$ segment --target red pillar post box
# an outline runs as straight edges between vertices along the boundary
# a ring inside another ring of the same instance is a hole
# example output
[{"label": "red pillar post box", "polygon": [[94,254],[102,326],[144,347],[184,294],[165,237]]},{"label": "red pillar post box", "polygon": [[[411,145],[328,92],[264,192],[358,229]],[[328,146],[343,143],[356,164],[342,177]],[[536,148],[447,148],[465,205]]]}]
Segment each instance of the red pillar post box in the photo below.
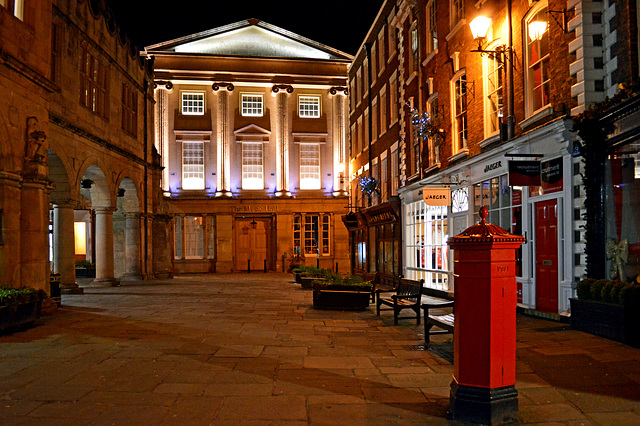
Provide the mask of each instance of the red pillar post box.
[{"label": "red pillar post box", "polygon": [[517,421],[518,405],[517,392],[515,388],[515,346],[517,291],[515,273],[515,250],[525,241],[524,237],[512,234],[501,228],[486,222],[488,212],[485,206],[480,209],[481,222],[467,229],[459,235],[449,239],[448,244],[454,251],[454,315],[454,373],[450,396],[450,412],[453,419],[488,424],[497,424]]}]

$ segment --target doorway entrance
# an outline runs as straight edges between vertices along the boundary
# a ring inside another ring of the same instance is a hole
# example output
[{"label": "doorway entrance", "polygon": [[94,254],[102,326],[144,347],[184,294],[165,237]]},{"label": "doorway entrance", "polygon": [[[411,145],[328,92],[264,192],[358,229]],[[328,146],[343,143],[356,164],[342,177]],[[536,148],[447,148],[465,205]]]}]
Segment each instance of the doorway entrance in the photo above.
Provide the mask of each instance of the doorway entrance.
[{"label": "doorway entrance", "polygon": [[271,263],[269,245],[271,230],[271,219],[267,218],[238,218],[235,222],[235,267],[236,271],[259,270],[263,270],[266,263],[268,269]]},{"label": "doorway entrance", "polygon": [[557,200],[550,200],[535,203],[535,233],[536,237],[535,248],[536,253],[535,257],[536,277],[536,309],[541,311],[554,313],[558,313],[558,216],[557,214],[558,208]]}]

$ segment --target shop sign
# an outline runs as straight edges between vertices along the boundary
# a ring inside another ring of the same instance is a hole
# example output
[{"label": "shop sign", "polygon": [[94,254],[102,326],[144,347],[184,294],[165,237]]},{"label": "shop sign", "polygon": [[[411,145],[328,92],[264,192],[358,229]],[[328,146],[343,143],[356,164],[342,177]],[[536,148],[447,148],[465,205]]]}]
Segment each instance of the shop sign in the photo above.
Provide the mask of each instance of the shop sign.
[{"label": "shop sign", "polygon": [[502,160],[501,160],[487,164],[484,168],[484,172],[485,174],[492,171],[499,169],[500,169],[503,167]]},{"label": "shop sign", "polygon": [[563,158],[561,157],[549,161],[541,163],[541,186],[536,186],[530,187],[530,196],[535,196],[562,191],[563,189]]},{"label": "shop sign", "polygon": [[509,173],[509,186],[541,186],[541,168],[540,161],[508,161]]},{"label": "shop sign", "polygon": [[394,209],[390,204],[384,204],[378,207],[363,211],[363,213],[369,226],[375,226],[390,223],[396,222],[398,218]]},{"label": "shop sign", "polygon": [[426,187],[422,189],[423,193],[423,199],[426,204],[432,206],[451,206],[451,192],[449,187]]}]

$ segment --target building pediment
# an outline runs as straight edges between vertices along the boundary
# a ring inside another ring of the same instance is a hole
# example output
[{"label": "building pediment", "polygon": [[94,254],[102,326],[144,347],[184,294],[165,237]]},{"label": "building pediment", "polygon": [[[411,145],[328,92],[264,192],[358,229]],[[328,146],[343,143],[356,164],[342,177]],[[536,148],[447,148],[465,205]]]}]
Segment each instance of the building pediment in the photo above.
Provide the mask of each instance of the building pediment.
[{"label": "building pediment", "polygon": [[352,56],[342,52],[254,18],[162,43],[150,46],[145,49],[149,54],[170,52],[190,54],[204,54],[209,55],[284,58],[339,60],[352,61]]},{"label": "building pediment", "polygon": [[255,141],[268,142],[271,134],[271,131],[255,124],[250,124],[234,130],[234,134],[237,142],[250,141]]}]

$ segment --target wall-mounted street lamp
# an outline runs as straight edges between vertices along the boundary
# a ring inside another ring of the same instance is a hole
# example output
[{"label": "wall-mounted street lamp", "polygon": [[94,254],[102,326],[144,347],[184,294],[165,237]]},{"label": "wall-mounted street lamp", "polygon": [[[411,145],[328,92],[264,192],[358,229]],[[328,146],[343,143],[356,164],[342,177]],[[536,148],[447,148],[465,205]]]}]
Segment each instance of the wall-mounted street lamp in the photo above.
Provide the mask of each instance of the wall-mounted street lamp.
[{"label": "wall-mounted street lamp", "polygon": [[344,176],[345,166],[343,162],[340,162],[338,165],[337,170],[339,174],[340,187],[341,191],[343,188],[344,180]]}]

